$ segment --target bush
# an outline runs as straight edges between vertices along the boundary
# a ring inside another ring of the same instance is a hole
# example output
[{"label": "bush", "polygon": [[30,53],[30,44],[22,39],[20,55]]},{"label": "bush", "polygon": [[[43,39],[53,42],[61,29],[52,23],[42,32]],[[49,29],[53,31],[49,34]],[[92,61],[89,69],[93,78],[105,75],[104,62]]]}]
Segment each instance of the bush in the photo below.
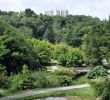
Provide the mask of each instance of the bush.
[{"label": "bush", "polygon": [[27,65],[23,65],[23,70],[22,68],[21,74],[23,79],[28,79],[30,76],[30,72]]},{"label": "bush", "polygon": [[59,79],[58,81],[57,76],[53,75],[51,75],[47,77],[48,85],[48,87],[56,87],[60,86]]},{"label": "bush", "polygon": [[100,82],[96,82],[92,84],[92,85],[95,90],[96,96],[100,96],[101,98],[101,100],[110,100],[110,79],[106,78],[105,79],[105,80],[99,83]]},{"label": "bush", "polygon": [[105,83],[104,81],[104,86],[103,91],[101,96],[101,100],[110,100],[110,79],[106,79]]},{"label": "bush", "polygon": [[55,75],[63,75],[72,76],[74,74],[73,70],[69,70],[68,68],[64,68],[56,70],[54,72]]},{"label": "bush", "polygon": [[36,72],[32,73],[31,78],[35,79],[34,80],[34,87],[37,88],[42,88],[55,87],[62,86],[71,85],[72,83],[72,78],[70,76],[62,75],[61,76],[55,75],[50,75],[46,73],[48,72],[43,71],[45,72],[41,71]]},{"label": "bush", "polygon": [[87,76],[87,78],[93,79],[97,78],[101,76],[105,76],[109,73],[108,72],[107,70],[102,67],[104,66],[98,66],[94,68],[88,72],[86,76]]},{"label": "bush", "polygon": [[30,77],[30,71],[28,70],[28,66],[27,65],[23,65],[23,70],[21,71],[21,75],[22,79],[18,82],[18,89],[22,90],[27,89],[33,88],[33,82]]},{"label": "bush", "polygon": [[22,77],[19,73],[18,75],[14,75],[10,76],[8,80],[9,84],[9,91],[12,92],[16,91],[18,89],[19,83],[22,79]]},{"label": "bush", "polygon": [[33,81],[30,79],[30,73],[28,69],[28,66],[27,65],[23,65],[23,69],[22,69],[21,73],[17,74],[19,75],[14,75],[10,76],[9,80],[8,78],[9,84],[9,88],[10,92],[13,92],[20,89],[20,90],[23,89],[28,89],[33,87],[32,85]]},{"label": "bush", "polygon": [[64,75],[66,76],[58,76],[58,79],[61,86],[67,86],[72,84],[72,78],[68,76]]},{"label": "bush", "polygon": [[0,86],[1,88],[4,87],[7,82],[7,80],[6,71],[4,66],[0,65]]},{"label": "bush", "polygon": [[39,71],[32,73],[31,78],[34,79],[34,87],[37,88],[44,88],[48,87],[47,74],[45,71]]},{"label": "bush", "polygon": [[58,60],[62,66],[65,66],[67,61],[66,57],[67,59],[66,54],[61,54],[58,56]]},{"label": "bush", "polygon": [[76,69],[72,68],[71,69],[67,68],[64,68],[56,70],[54,72],[55,75],[64,75],[69,76],[73,78],[77,78],[76,77],[78,73]]},{"label": "bush", "polygon": [[59,81],[55,75],[50,75],[46,73],[48,72],[42,71],[39,71],[32,73],[31,77],[34,81],[34,87],[37,88],[45,88],[52,87],[56,87],[60,86]]},{"label": "bush", "polygon": [[92,82],[92,85],[95,90],[96,96],[100,96],[102,93],[104,86],[103,82],[97,83],[99,82]]},{"label": "bush", "polygon": [[20,90],[24,90],[33,88],[33,81],[30,79],[24,79],[26,80],[21,80],[18,84],[18,89]]}]

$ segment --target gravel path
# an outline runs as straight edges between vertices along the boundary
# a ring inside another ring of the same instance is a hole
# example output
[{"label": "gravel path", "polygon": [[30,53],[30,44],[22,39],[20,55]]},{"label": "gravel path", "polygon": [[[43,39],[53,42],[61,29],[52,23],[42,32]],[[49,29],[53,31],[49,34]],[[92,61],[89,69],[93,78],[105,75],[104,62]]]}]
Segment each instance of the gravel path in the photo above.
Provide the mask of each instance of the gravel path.
[{"label": "gravel path", "polygon": [[16,95],[4,97],[2,98],[0,98],[0,100],[15,100],[19,98],[31,96],[38,94],[41,94],[53,92],[65,90],[74,89],[81,88],[90,87],[90,85],[88,84],[85,84],[81,85],[69,86],[65,87],[53,88],[42,90],[34,90],[21,93]]}]

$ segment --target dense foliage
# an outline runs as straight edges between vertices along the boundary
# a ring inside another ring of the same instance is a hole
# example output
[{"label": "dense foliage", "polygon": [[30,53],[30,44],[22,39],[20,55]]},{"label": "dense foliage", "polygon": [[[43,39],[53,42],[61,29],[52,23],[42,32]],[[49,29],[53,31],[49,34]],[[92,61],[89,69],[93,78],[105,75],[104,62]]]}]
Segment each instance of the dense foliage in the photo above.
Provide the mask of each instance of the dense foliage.
[{"label": "dense foliage", "polygon": [[[110,46],[110,40],[109,42],[110,34],[110,28],[109,30],[110,19],[108,20],[101,21],[100,19],[96,18],[92,18],[91,16],[77,15],[71,16],[73,15],[68,15],[67,17],[55,16],[50,16],[39,14],[41,15],[36,15],[35,12],[30,9],[25,9],[25,11],[21,12],[20,13],[11,11],[9,12],[4,11],[0,11],[0,35],[1,47],[0,47],[2,51],[0,55],[3,56],[3,62],[2,60],[4,66],[9,65],[9,67],[15,68],[15,66],[20,66],[26,63],[29,67],[35,66],[39,66],[43,64],[47,63],[51,60],[46,56],[50,56],[50,50],[48,48],[44,50],[46,47],[45,43],[33,43],[38,41],[34,39],[33,41],[33,37],[41,40],[45,39],[51,42],[52,43],[60,43],[62,42],[72,46],[73,47],[77,49],[69,51],[68,49],[69,47],[65,45],[59,45],[58,48],[60,47],[61,51],[58,50],[54,51],[60,53],[60,54],[57,59],[57,55],[53,57],[60,61],[62,65],[69,66],[81,66],[85,62],[86,66],[94,66],[101,64],[102,59],[106,58],[109,63],[110,53],[109,54]],[[5,61],[10,58],[10,61],[5,63],[4,62]],[[18,70],[22,67],[19,67],[14,70]],[[15,61],[16,62],[10,65],[10,63]],[[6,69],[10,72],[13,70]],[[39,54],[37,53],[41,52],[42,50],[43,52]],[[82,56],[82,51],[83,53],[83,59]],[[31,37],[29,40],[27,38]],[[11,45],[9,45],[13,43],[15,44]],[[10,49],[14,48],[14,50]],[[34,49],[33,47],[34,44]],[[67,52],[69,53],[64,53]]]},{"label": "dense foliage", "polygon": [[64,75],[69,76],[73,78],[78,74],[77,70],[76,69],[72,69],[64,68],[63,69],[59,69],[54,71],[53,73],[56,75],[60,75],[58,76]]},{"label": "dense foliage", "polygon": [[101,76],[107,76],[108,75],[108,71],[104,68],[102,67],[104,66],[98,66],[94,68],[87,73],[87,78],[93,79],[97,78]]},{"label": "dense foliage", "polygon": [[67,86],[72,84],[72,78],[68,76],[64,75],[65,76],[59,76],[58,79],[62,87],[63,86]]},{"label": "dense foliage", "polygon": [[9,91],[12,92],[17,90],[21,90],[26,89],[33,88],[33,80],[32,80],[30,75],[31,75],[27,65],[23,65],[21,72],[19,74],[10,76],[8,80],[9,87]]},{"label": "dense foliage", "polygon": [[83,66],[84,62],[83,58],[83,54],[81,50],[82,49],[76,48],[72,48],[72,47],[65,44],[57,44],[54,49],[53,54],[53,59],[55,59],[59,61],[61,65],[69,67],[79,67]]},{"label": "dense foliage", "polygon": [[[30,9],[26,9],[20,13],[12,11],[7,12],[5,11],[0,11],[0,88],[3,88],[6,84],[6,87],[11,91],[13,91],[34,88],[43,88],[63,86],[69,85],[73,84],[74,78],[77,73],[78,72],[71,69],[66,68],[61,70],[58,70],[51,74],[46,72],[46,66],[50,66],[52,60],[57,60],[58,64],[64,67],[95,67],[87,75],[87,77],[92,79],[96,78],[100,76],[105,76],[108,74],[106,70],[102,67],[101,67],[103,59],[106,59],[108,63],[110,60],[110,18],[107,20],[101,20],[97,18],[94,18],[90,16],[78,15],[69,15],[65,17],[57,16],[49,16],[40,14],[40,15],[35,14],[35,12]],[[103,94],[103,95],[107,94],[105,92],[109,90],[107,87]]]},{"label": "dense foliage", "polygon": [[0,88],[5,86],[7,79],[5,67],[2,65],[0,65]]},{"label": "dense foliage", "polygon": [[93,86],[95,90],[96,96],[100,97],[100,100],[109,100],[110,98],[110,79],[106,78],[102,81],[93,83]]}]

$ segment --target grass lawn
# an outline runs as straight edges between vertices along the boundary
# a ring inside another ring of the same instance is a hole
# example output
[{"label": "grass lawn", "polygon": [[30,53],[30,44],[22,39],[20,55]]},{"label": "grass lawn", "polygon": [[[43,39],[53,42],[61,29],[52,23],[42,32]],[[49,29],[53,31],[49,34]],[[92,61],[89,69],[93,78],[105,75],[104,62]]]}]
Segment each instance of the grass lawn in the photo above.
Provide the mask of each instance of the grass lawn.
[{"label": "grass lawn", "polygon": [[73,85],[77,85],[89,83],[91,80],[86,78],[86,76],[82,76],[74,80],[73,81]]},{"label": "grass lawn", "polygon": [[89,88],[75,89],[69,90],[57,92],[54,92],[46,94],[39,94],[38,96],[38,94],[34,96],[26,97],[19,99],[16,100],[31,100],[39,98],[54,97],[66,97],[67,99],[68,100],[95,100],[95,96],[94,89],[91,87],[87,87]]}]

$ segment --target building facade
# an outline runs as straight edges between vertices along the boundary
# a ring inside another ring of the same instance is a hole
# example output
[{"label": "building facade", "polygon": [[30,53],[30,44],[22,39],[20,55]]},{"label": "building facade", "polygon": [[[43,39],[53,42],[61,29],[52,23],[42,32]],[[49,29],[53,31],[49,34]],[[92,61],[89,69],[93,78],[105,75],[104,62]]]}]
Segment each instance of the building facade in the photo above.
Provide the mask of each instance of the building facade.
[{"label": "building facade", "polygon": [[52,16],[62,16],[66,17],[69,13],[68,10],[56,10],[58,9],[55,10],[45,11],[45,15]]},{"label": "building facade", "polygon": [[58,10],[54,10],[54,15],[56,15],[60,16],[60,11]]},{"label": "building facade", "polygon": [[45,15],[52,16],[54,15],[54,11],[45,11]]},{"label": "building facade", "polygon": [[60,13],[61,11],[61,16],[62,16],[66,17],[68,14],[68,10],[61,10]]}]

